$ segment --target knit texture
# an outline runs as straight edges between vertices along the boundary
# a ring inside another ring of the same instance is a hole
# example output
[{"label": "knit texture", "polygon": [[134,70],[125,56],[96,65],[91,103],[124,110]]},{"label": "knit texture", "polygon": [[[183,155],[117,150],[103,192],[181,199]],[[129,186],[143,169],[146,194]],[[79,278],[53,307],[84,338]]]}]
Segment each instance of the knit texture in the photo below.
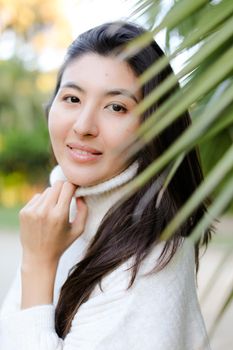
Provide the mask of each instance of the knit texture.
[{"label": "knit texture", "polygon": [[[99,185],[77,189],[75,196],[84,196],[88,207],[88,216],[84,232],[64,253],[60,260],[55,281],[53,305],[45,305],[33,307],[20,311],[21,287],[20,269],[1,308],[0,325],[0,350],[135,350],[210,350],[207,339],[206,332],[196,293],[195,276],[194,248],[191,242],[185,240],[168,265],[160,272],[145,276],[155,265],[163,247],[163,243],[157,244],[141,265],[138,275],[132,287],[126,291],[131,275],[129,268],[132,262],[130,258],[102,280],[103,291],[96,285],[88,301],[81,305],[73,320],[71,329],[64,341],[57,336],[54,326],[54,314],[61,287],[65,281],[71,268],[84,257],[87,248],[105,214],[127,191],[127,182],[133,178],[137,171],[137,163],[133,163],[130,167],[115,177]],[[59,166],[51,174],[51,183],[57,180],[66,180]],[[78,215],[76,206],[71,206],[70,217]],[[205,345],[200,347],[204,341]]]}]

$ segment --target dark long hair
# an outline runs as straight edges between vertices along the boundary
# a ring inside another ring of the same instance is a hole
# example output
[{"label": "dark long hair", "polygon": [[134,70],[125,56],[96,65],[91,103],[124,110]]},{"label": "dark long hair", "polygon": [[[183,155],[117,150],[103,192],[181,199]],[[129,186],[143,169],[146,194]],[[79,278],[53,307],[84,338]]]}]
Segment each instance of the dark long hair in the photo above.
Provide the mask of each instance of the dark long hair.
[{"label": "dark long hair", "polygon": [[[64,338],[70,329],[72,320],[81,304],[87,301],[95,286],[99,283],[101,288],[101,279],[133,256],[132,277],[128,289],[132,286],[141,262],[159,241],[162,230],[174,216],[178,210],[192,194],[203,179],[197,150],[193,149],[185,157],[163,196],[160,205],[156,207],[157,194],[153,195],[147,202],[142,215],[138,215],[136,220],[134,215],[139,203],[151,189],[158,178],[158,174],[151,178],[145,185],[140,188],[122,203],[117,206],[113,206],[102,221],[84,257],[72,270],[62,288],[56,310],[55,324],[58,335]],[[80,35],[69,47],[65,61],[59,73],[56,87],[47,111],[48,112],[51,104],[59,89],[63,73],[69,63],[87,53],[94,53],[104,56],[116,55],[125,44],[144,33],[144,29],[132,23],[116,22],[103,24]],[[189,113],[185,112],[163,132],[140,150],[137,155],[139,165],[138,174],[149,165],[165,150],[173,143],[176,139],[191,123]],[[202,203],[165,244],[159,260],[152,271],[154,273],[168,264],[185,236],[189,236],[191,230],[206,211],[206,203]],[[142,73],[164,54],[154,39],[149,45],[126,60],[134,73],[138,76]],[[170,75],[174,74],[169,64],[165,69],[155,76],[142,87],[143,97],[147,95]],[[145,120],[172,94],[180,88],[178,84],[146,111],[141,118]],[[209,229],[203,235],[201,242],[207,244],[211,235]],[[198,254],[200,243],[200,239],[195,245],[196,264],[198,265]]]}]

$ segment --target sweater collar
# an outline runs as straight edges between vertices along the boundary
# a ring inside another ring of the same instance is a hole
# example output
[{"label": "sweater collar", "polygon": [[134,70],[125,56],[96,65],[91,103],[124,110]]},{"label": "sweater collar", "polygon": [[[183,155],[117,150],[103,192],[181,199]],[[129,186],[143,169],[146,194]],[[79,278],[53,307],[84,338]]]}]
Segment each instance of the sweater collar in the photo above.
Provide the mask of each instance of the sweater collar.
[{"label": "sweater collar", "polygon": [[[139,162],[135,161],[123,171],[119,174],[115,176],[110,179],[93,186],[82,186],[78,187],[75,193],[75,197],[84,197],[89,210],[90,215],[101,216],[102,218],[108,210],[112,206],[119,200],[127,193],[127,188],[126,184],[136,175],[138,168],[138,163]],[[65,181],[66,179],[61,167],[58,164],[52,171],[50,175],[50,184],[53,185],[56,181],[60,180]],[[76,204],[73,197],[71,204],[70,211],[70,220],[72,221],[75,215],[77,209]]]},{"label": "sweater collar", "polygon": [[[138,168],[138,162],[136,161],[133,163],[127,168],[119,174],[110,179],[92,186],[82,186],[78,187],[75,193],[75,197],[83,197],[100,195],[107,192],[110,192],[116,188],[117,188],[125,184],[135,176],[137,172]],[[67,180],[64,174],[60,165],[56,165],[53,169],[50,175],[50,184],[53,185],[57,180],[65,181]]]}]

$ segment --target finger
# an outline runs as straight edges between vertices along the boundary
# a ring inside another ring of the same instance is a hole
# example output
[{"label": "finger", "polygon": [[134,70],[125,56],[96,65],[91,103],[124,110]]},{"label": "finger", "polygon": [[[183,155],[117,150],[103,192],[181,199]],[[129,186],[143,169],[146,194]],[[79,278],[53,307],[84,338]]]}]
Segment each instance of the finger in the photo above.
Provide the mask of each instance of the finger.
[{"label": "finger", "polygon": [[[34,209],[42,207],[46,208],[44,209],[51,207],[56,199],[56,194],[62,186],[63,182],[60,181],[55,184],[54,184],[53,188],[51,187],[47,187],[42,193],[38,194],[35,195],[30,202],[28,202],[27,208]],[[55,196],[55,200],[54,198]]]},{"label": "finger", "polygon": [[88,208],[83,198],[79,197],[80,198],[76,198],[77,208],[77,214],[75,219],[71,224],[71,230],[72,234],[76,237],[80,235],[84,230],[87,218],[88,212]]},{"label": "finger", "polygon": [[24,207],[25,208],[31,207],[33,205],[38,202],[39,199],[41,195],[42,194],[38,193],[36,194],[28,201]]},{"label": "finger", "polygon": [[47,191],[45,191],[42,198],[41,197],[41,202],[40,204],[48,208],[52,208],[55,207],[58,201],[64,182],[65,181],[56,181],[54,185],[51,187],[47,188]]},{"label": "finger", "polygon": [[47,197],[48,197],[51,190],[51,187],[49,187],[45,189],[39,196],[35,198],[35,200],[31,202],[30,207],[37,208],[43,205],[44,205],[45,202]]},{"label": "finger", "polygon": [[71,201],[76,189],[76,186],[71,183],[67,181],[63,184],[57,204],[57,209],[60,210],[67,212],[69,211]]}]

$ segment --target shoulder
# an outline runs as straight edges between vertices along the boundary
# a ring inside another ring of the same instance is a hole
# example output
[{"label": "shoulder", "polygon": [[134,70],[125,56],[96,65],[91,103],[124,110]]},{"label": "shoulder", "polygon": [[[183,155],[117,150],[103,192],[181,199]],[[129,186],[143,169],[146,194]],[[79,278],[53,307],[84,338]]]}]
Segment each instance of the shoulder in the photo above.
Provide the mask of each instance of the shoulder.
[{"label": "shoulder", "polygon": [[169,299],[172,305],[173,302],[182,302],[182,298],[187,299],[192,298],[196,293],[196,283],[195,266],[194,245],[188,240],[184,239],[167,265],[160,270],[156,270],[155,267],[157,266],[159,257],[162,252],[164,247],[164,242],[156,245],[142,263],[139,269],[135,282],[135,294],[139,294],[147,304],[149,298],[152,304],[157,302],[157,300],[163,300],[168,307]]},{"label": "shoulder", "polygon": [[163,251],[166,242],[162,242],[154,246],[150,253],[146,257],[141,264],[139,271],[138,278],[153,276],[156,281],[156,279],[163,280],[174,279],[174,276],[182,275],[183,277],[187,275],[188,277],[189,275],[193,276],[195,272],[195,261],[194,246],[192,242],[188,239],[183,239],[181,243],[180,243],[171,259],[166,266],[156,271],[155,267],[158,265],[159,260],[160,256]]},{"label": "shoulder", "polygon": [[[132,275],[132,270],[134,262],[134,257],[132,257],[102,279],[101,285],[104,292],[113,291],[127,291],[131,293],[137,293],[138,290],[143,290],[145,296],[152,288],[155,292],[161,290],[168,292],[179,285],[179,288],[185,288],[188,286],[195,289],[195,269],[194,246],[189,240],[184,239],[180,246],[177,249],[174,255],[168,264],[159,271],[152,271],[157,266],[158,260],[164,248],[164,241],[156,245],[141,263],[134,282],[131,288],[128,289]],[[98,285],[92,295],[96,295],[102,292]]]}]

